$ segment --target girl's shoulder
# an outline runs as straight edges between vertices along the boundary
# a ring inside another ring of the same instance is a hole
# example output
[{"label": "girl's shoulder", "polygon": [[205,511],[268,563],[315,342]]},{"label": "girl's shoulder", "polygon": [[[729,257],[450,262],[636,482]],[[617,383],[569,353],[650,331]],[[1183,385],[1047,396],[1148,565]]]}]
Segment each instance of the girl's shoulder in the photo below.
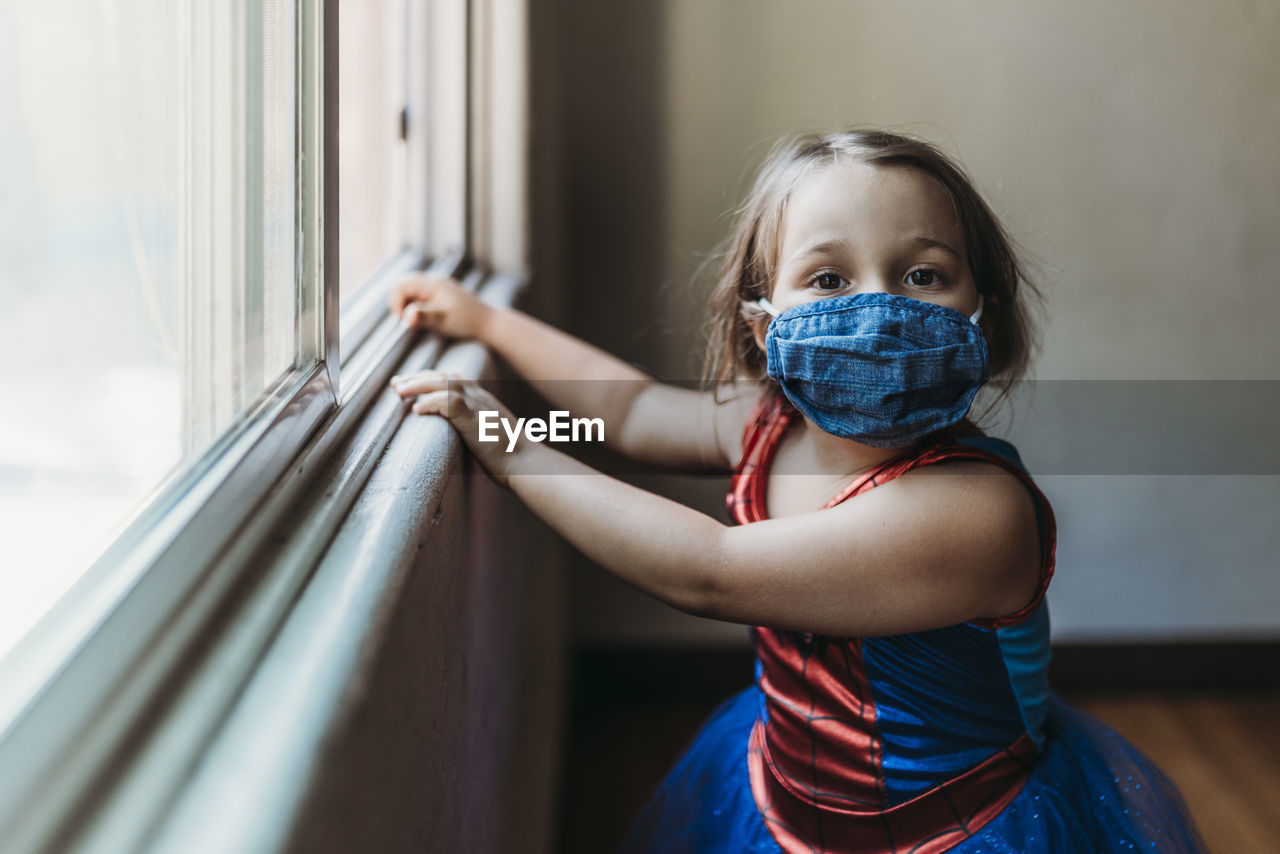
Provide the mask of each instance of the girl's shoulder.
[{"label": "girl's shoulder", "polygon": [[783,396],[755,383],[743,383],[735,386],[717,403],[716,410],[717,435],[731,470],[738,471],[751,452],[770,429],[786,418],[789,405]]},{"label": "girl's shoulder", "polygon": [[1034,595],[1025,606],[999,617],[973,620],[971,624],[991,630],[1017,624],[1031,616],[1043,597],[1054,573],[1057,533],[1055,516],[1050,502],[1027,471],[1015,446],[1006,440],[986,435],[967,435],[941,443],[901,463],[896,475],[911,474],[917,477],[944,476],[953,473],[971,476],[969,482],[981,498],[974,505],[985,517],[997,513],[1004,507],[1010,520],[1024,519],[1023,524],[1033,526],[1035,531],[1037,577]]}]

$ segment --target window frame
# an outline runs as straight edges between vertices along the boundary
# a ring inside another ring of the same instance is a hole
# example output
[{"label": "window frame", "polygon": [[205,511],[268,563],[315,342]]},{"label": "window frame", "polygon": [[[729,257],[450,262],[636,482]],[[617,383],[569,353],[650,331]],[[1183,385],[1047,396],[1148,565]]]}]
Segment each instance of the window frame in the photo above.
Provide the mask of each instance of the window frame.
[{"label": "window frame", "polygon": [[[280,378],[235,427],[161,484],[112,545],[0,664],[0,833],[8,852],[40,851],[69,844],[76,850],[140,850],[161,823],[274,638],[400,422],[406,408],[388,399],[387,380],[398,369],[433,366],[443,350],[440,341],[412,335],[386,311],[386,293],[393,279],[435,257],[433,271],[467,277],[474,289],[486,276],[466,261],[471,231],[472,142],[470,120],[471,2],[409,3],[412,39],[410,119],[434,130],[411,137],[409,180],[433,191],[411,207],[412,245],[385,263],[344,317],[338,311],[338,0],[297,0],[299,260],[300,292],[316,297],[321,310],[296,316],[298,352],[323,352],[320,362]],[[308,503],[318,470],[335,479],[331,498],[312,503],[301,526],[315,535],[261,566],[257,562]],[[498,289],[509,302],[518,286],[508,279]],[[522,54],[512,70],[523,78]]]},{"label": "window frame", "polygon": [[270,387],[236,425],[163,481],[117,538],[0,664],[0,766],[0,832],[11,851],[39,848],[65,830],[61,826],[155,700],[175,666],[212,616],[213,592],[235,582],[252,568],[229,566],[224,556],[247,544],[254,511],[273,494],[287,493],[319,446],[310,440],[338,407],[336,230],[325,225],[337,221],[336,172],[336,61],[325,40],[336,37],[335,0],[297,0],[295,25],[298,245],[296,336],[299,354],[324,354],[315,364],[290,370]]}]

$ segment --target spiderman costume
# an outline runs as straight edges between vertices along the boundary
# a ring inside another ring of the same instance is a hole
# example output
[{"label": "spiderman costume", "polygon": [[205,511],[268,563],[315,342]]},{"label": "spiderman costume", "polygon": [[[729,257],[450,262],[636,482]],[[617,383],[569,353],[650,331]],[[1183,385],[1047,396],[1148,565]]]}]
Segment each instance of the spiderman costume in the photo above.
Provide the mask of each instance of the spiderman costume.
[{"label": "spiderman costume", "polygon": [[[1175,787],[1149,759],[1099,720],[1064,703],[1048,686],[1049,624],[1044,594],[1053,573],[1056,532],[1051,506],[1023,469],[1011,444],[987,437],[967,437],[891,461],[859,478],[826,506],[849,499],[920,466],[959,459],[988,461],[1021,478],[1035,501],[1041,544],[1040,585],[1032,602],[1015,614],[910,634],[870,638],[840,638],[755,626],[750,631],[757,658],[755,685],[726,701],[713,713],[632,826],[620,852],[819,854],[979,854],[1117,851],[1201,852],[1206,850]],[[767,395],[747,422],[741,459],[727,499],[733,521],[745,525],[765,518],[764,488],[774,449],[797,413],[784,398]]]}]

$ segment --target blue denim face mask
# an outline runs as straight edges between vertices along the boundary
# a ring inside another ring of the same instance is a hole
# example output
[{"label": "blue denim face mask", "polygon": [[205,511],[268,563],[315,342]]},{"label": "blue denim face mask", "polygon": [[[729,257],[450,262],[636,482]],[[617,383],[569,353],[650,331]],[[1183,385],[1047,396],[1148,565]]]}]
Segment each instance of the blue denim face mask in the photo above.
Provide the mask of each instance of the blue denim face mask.
[{"label": "blue denim face mask", "polygon": [[979,388],[988,380],[988,349],[977,323],[983,303],[970,319],[950,308],[887,293],[864,293],[809,301],[780,313],[764,298],[758,303],[773,316],[766,334],[767,370],[794,406],[824,431],[877,448],[906,447],[925,435],[957,423],[967,412]]}]

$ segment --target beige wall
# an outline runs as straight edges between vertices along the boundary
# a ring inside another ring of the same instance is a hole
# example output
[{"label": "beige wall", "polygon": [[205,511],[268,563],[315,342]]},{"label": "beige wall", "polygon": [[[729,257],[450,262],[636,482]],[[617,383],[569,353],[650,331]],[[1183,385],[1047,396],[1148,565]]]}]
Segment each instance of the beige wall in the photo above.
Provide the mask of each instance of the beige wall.
[{"label": "beige wall", "polygon": [[1272,42],[1280,32],[1280,5],[1263,2],[1188,3],[1146,2],[1027,3],[687,2],[667,2],[662,88],[668,109],[665,167],[668,263],[677,282],[690,274],[689,253],[710,246],[725,228],[717,218],[740,194],[739,176],[762,157],[769,141],[785,133],[855,123],[893,126],[926,136],[958,155],[1009,228],[1044,266],[1052,313],[1036,375],[1046,378],[1280,378],[1280,336],[1273,334],[1280,298],[1275,279],[1280,246],[1273,238],[1280,220],[1280,68]]},{"label": "beige wall", "polygon": [[[564,281],[564,318],[573,329],[669,379],[695,377],[700,292],[688,285],[698,264],[728,229],[726,216],[773,140],[783,134],[855,124],[886,125],[930,138],[960,159],[1026,251],[1046,292],[1043,350],[1033,375],[1044,380],[1280,380],[1280,240],[1280,67],[1271,44],[1280,30],[1280,5],[1260,2],[896,3],[742,0],[642,0],[605,4],[558,0],[536,14],[559,40],[555,51],[543,47],[539,89],[561,144],[540,153],[536,168],[556,177],[555,205],[540,209],[556,225],[541,254]],[[1280,634],[1278,477],[1185,475],[1069,474],[1056,460],[1053,473],[1039,472],[1061,523],[1059,572],[1051,599],[1058,638]],[[743,630],[694,621],[648,602],[586,566],[577,580],[578,629],[585,640],[742,640]],[[1274,437],[1274,406],[1270,424],[1245,428],[1224,411],[1208,441],[1248,446]],[[719,482],[664,482],[661,488],[719,512]],[[1145,425],[1157,451],[1164,431],[1158,422]],[[1200,394],[1193,385],[1170,385],[1171,395]],[[1257,393],[1275,395],[1276,385],[1258,384]]]}]

